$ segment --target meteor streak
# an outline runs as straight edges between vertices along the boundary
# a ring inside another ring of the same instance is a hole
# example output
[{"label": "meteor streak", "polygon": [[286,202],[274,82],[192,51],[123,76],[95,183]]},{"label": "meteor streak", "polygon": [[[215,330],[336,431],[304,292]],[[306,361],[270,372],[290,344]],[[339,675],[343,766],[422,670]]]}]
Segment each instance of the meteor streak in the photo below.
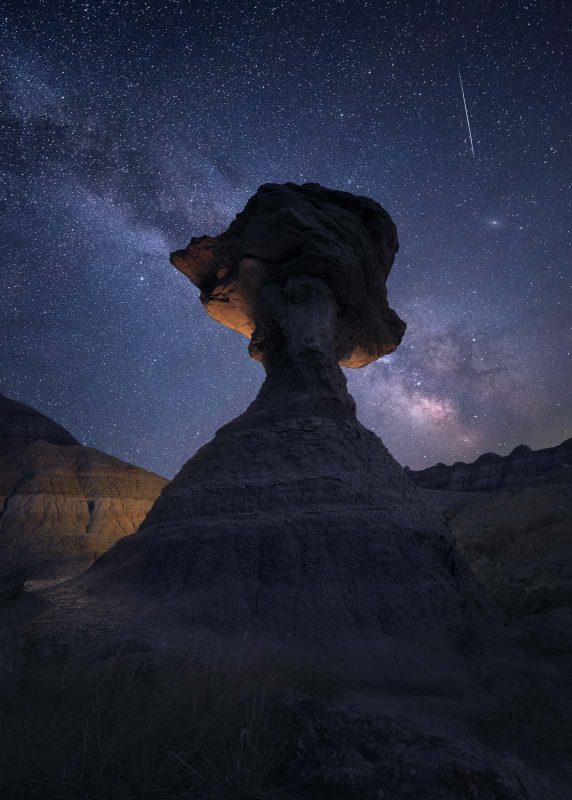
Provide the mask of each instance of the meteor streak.
[{"label": "meteor streak", "polygon": [[466,117],[468,129],[470,140],[470,144],[473,157],[475,157],[475,153],[473,144],[473,140],[471,130],[469,118],[465,96],[464,91],[463,84],[461,76],[460,68],[458,72],[460,81],[462,95]]}]

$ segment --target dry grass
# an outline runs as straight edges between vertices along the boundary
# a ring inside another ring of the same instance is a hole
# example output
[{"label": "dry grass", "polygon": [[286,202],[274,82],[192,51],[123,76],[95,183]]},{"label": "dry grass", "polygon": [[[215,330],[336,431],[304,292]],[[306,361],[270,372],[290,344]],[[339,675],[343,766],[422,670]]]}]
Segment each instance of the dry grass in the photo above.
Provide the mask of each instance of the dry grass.
[{"label": "dry grass", "polygon": [[29,675],[20,695],[4,709],[0,721],[0,798],[6,800],[148,800],[219,798],[263,798],[283,784],[283,735],[279,713],[271,703],[279,690],[288,688],[330,696],[334,690],[333,679],[310,667],[258,662],[232,666],[229,660],[194,664],[178,658],[165,665],[138,657],[118,655],[103,665],[83,671],[76,667],[55,673]]}]

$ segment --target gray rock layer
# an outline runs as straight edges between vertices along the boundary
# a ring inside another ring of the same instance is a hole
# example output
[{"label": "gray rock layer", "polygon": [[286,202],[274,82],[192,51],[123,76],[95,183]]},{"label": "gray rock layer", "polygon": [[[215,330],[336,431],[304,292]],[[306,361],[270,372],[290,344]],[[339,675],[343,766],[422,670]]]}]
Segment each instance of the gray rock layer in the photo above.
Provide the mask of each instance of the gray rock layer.
[{"label": "gray rock layer", "polygon": [[345,661],[351,667],[369,659],[380,670],[391,668],[379,660],[419,658],[403,648],[408,643],[435,653],[478,648],[483,626],[497,620],[496,609],[455,549],[450,534],[376,436],[354,420],[338,420],[314,416],[276,420],[250,428],[247,415],[218,432],[214,440],[200,450],[166,488],[136,535],[120,541],[74,584],[93,603],[111,603],[139,629],[163,628],[163,638],[179,637],[181,630],[212,640],[223,639],[261,648],[283,647]]},{"label": "gray rock layer", "polygon": [[11,448],[22,446],[41,440],[58,445],[79,445],[77,441],[69,432],[52,420],[29,406],[0,394],[0,447],[10,445]]}]

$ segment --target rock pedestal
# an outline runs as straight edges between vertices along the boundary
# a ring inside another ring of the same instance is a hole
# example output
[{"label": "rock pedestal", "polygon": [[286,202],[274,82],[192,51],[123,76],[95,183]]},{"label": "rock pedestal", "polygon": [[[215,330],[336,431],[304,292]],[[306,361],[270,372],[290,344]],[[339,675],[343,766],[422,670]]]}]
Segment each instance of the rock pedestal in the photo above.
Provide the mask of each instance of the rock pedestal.
[{"label": "rock pedestal", "polygon": [[[327,279],[327,247],[319,270],[281,270],[275,260],[267,268],[260,257],[256,291],[237,280],[235,291],[249,302],[240,306],[252,328],[251,352],[265,367],[266,379],[257,398],[243,414],[223,428],[186,465],[162,493],[137,534],[120,542],[78,581],[87,596],[110,599],[127,615],[131,607],[139,627],[165,637],[187,635],[197,641],[223,640],[265,649],[280,648],[385,671],[427,671],[432,656],[479,650],[481,629],[497,619],[497,610],[457,552],[446,528],[381,442],[358,422],[340,363],[394,348],[388,327],[354,325],[340,286]],[[377,205],[377,227],[362,231],[357,197],[350,226],[338,226],[336,215],[322,219],[323,232],[337,243],[338,258],[373,273],[379,266],[373,257],[365,263],[355,257],[354,240],[393,241],[393,224]],[[336,206],[338,193],[289,185],[286,193],[279,187],[273,213],[304,222],[294,206],[280,207],[279,199],[309,201]],[[211,274],[203,240],[199,240],[204,303],[212,303],[204,275]],[[264,245],[252,240],[246,250],[260,255]],[[225,239],[225,253],[232,248],[232,225]],[[308,238],[318,240],[316,229],[309,229]],[[216,240],[211,240],[211,255],[217,252]],[[272,253],[283,252],[274,240]],[[228,289],[225,303],[234,304]]]}]

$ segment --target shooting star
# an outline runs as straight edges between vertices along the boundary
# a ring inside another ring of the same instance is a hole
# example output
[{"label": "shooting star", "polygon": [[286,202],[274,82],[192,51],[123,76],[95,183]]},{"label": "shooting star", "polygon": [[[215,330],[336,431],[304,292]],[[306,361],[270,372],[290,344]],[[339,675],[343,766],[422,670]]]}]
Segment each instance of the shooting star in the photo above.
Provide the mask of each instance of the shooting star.
[{"label": "shooting star", "polygon": [[468,129],[470,140],[470,144],[473,157],[475,157],[475,153],[473,144],[473,140],[471,130],[469,118],[465,96],[461,74],[459,69],[458,73],[460,81],[462,95],[466,117]]}]

